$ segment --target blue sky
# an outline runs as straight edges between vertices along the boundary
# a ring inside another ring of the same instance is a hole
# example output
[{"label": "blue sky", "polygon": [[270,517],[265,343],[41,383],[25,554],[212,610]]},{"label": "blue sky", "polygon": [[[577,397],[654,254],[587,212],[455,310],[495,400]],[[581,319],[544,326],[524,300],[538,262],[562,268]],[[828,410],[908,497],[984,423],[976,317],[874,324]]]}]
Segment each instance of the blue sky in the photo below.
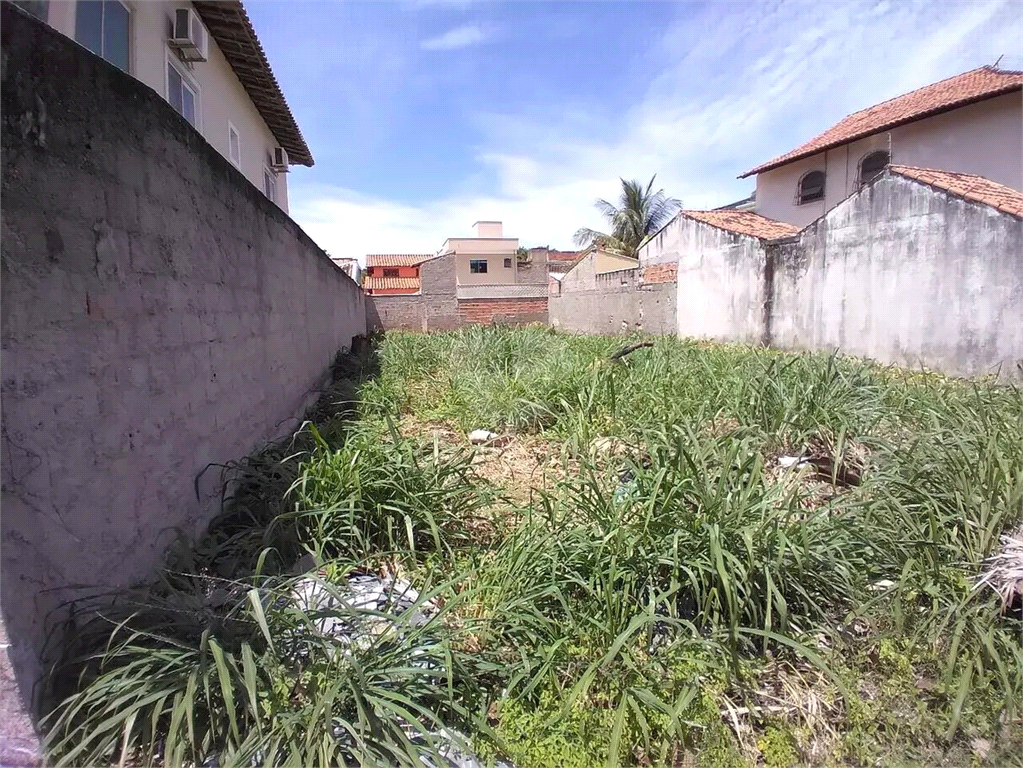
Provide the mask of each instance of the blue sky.
[{"label": "blue sky", "polygon": [[619,177],[647,179],[657,172],[659,185],[694,210],[722,205],[749,194],[754,184],[736,175],[801,143],[853,111],[1004,56],[1002,67],[1022,68],[1023,17],[1018,0],[833,0],[693,2],[626,0],[342,0],[338,1],[250,0],[245,5],[316,161],[314,168],[295,167],[289,178],[291,216],[332,255],[360,257],[369,252],[431,252],[448,236],[465,236],[478,218],[504,220],[506,236],[518,236],[523,244],[570,248],[575,229],[602,225],[592,200],[616,197]]}]

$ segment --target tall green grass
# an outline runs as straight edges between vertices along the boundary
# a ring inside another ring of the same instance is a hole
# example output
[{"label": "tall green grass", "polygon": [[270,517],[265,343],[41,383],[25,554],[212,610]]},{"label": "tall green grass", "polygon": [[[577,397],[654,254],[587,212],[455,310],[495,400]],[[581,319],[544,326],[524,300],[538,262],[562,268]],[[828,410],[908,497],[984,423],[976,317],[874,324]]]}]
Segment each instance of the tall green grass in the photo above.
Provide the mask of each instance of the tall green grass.
[{"label": "tall green grass", "polygon": [[[161,759],[168,765],[199,761],[215,750],[224,764],[415,764],[440,724],[462,728],[485,754],[536,764],[668,762],[689,751],[698,762],[756,762],[733,722],[719,713],[744,700],[749,722],[777,754],[817,754],[807,744],[839,731],[827,748],[836,762],[923,760],[935,743],[956,761],[978,736],[996,743],[1020,712],[1023,684],[1019,619],[1003,615],[998,597],[971,586],[1002,532],[1019,523],[1023,492],[1023,411],[1016,388],[879,367],[844,358],[662,339],[616,363],[607,358],[629,340],[573,337],[541,329],[472,328],[448,334],[389,334],[376,352],[379,375],[353,375],[343,397],[322,405],[296,441],[241,463],[248,478],[205,538],[178,549],[160,583],[115,605],[80,632],[56,675],[78,674],[74,687],[60,692],[48,724],[52,756],[63,763]],[[302,662],[278,640],[315,621],[284,599],[294,582],[287,569],[304,552],[327,567],[327,580],[340,581],[350,568],[398,568],[444,606],[428,627],[388,634],[370,654],[338,655],[331,642],[307,630]],[[505,526],[490,514],[500,493],[477,477],[467,445],[401,438],[397,425],[405,415],[466,431],[483,427],[529,440],[535,432],[564,445],[578,467]],[[844,720],[829,724],[764,720],[758,681],[779,665],[813,671],[820,695],[841,703]],[[912,733],[866,724],[877,706],[906,707],[912,700],[921,721]],[[589,447],[600,436],[616,436],[631,448],[626,457],[594,457]],[[826,458],[817,473],[780,468],[781,454]],[[924,682],[931,692],[925,699],[905,693]],[[334,416],[360,416],[355,426]]]}]

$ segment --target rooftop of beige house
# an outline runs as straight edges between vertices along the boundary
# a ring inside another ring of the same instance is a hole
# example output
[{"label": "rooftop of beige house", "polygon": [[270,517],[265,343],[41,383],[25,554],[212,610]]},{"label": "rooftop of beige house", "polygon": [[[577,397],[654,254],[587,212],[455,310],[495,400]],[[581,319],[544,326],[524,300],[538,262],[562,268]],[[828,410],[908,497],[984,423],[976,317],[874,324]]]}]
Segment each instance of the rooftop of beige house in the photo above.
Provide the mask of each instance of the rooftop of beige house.
[{"label": "rooftop of beige house", "polygon": [[749,211],[740,211],[732,209],[701,211],[688,210],[681,212],[684,216],[727,231],[761,239],[772,239],[791,236],[800,232],[799,228],[790,224],[765,217]]},{"label": "rooftop of beige house", "polygon": [[1023,192],[997,183],[986,178],[972,174],[897,165],[890,165],[889,170],[894,173],[944,191],[970,201],[981,203],[1023,219]]},{"label": "rooftop of beige house", "polygon": [[739,178],[745,178],[898,126],[929,117],[977,102],[1023,89],[1023,72],[1004,70],[991,66],[984,66],[929,85],[851,114],[824,132],[793,150],[743,173]]},{"label": "rooftop of beige house", "polygon": [[420,290],[420,279],[411,277],[373,277],[367,276],[363,278],[363,289],[382,290],[409,289]]},{"label": "rooftop of beige house", "polygon": [[416,266],[428,260],[434,258],[434,254],[371,254],[366,256],[366,267],[389,267]]},{"label": "rooftop of beige house", "polygon": [[278,142],[287,152],[290,163],[310,166],[314,164],[313,158],[272,70],[241,0],[194,0],[193,6],[268,127]]}]

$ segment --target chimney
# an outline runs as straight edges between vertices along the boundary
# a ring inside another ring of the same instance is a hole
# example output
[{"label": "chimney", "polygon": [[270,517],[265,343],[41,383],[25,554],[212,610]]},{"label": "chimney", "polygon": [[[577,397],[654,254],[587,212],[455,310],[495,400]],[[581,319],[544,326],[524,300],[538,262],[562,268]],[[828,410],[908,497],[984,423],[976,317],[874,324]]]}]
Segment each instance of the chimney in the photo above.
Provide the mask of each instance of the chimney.
[{"label": "chimney", "polygon": [[473,225],[474,235],[477,238],[503,238],[503,226],[501,221],[478,221]]}]

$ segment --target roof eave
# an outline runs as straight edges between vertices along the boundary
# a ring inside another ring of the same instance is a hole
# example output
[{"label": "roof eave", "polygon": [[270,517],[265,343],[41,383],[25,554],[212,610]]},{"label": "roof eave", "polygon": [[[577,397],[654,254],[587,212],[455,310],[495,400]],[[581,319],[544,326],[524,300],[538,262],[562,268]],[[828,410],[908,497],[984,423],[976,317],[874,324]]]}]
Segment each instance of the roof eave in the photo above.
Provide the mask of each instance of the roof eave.
[{"label": "roof eave", "polygon": [[776,159],[741,174],[737,178],[742,179],[784,166],[816,155],[893,129],[905,125],[958,109],[967,106],[1022,90],[1023,86],[1019,85],[1012,85],[1000,90],[938,108],[907,118],[893,122],[875,130],[854,136],[848,139],[838,141],[780,160]]},{"label": "roof eave", "polygon": [[[218,47],[277,142],[287,151],[290,165],[314,166],[314,160],[273,72],[241,0],[193,0],[193,5]],[[237,36],[231,36],[227,33],[232,27]]]}]

